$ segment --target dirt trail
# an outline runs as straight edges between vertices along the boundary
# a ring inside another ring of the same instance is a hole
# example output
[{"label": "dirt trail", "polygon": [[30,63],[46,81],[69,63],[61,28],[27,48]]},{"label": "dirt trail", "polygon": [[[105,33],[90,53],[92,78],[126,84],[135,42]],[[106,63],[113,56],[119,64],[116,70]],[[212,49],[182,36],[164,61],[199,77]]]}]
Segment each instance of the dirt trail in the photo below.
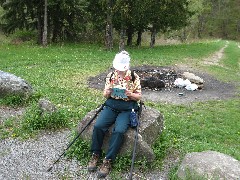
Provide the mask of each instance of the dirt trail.
[{"label": "dirt trail", "polygon": [[219,64],[220,60],[223,58],[224,54],[224,51],[226,47],[227,49],[229,42],[227,42],[227,44],[222,48],[218,51],[216,52],[211,56],[205,59],[204,58],[203,64],[212,65],[214,65],[223,66]]}]

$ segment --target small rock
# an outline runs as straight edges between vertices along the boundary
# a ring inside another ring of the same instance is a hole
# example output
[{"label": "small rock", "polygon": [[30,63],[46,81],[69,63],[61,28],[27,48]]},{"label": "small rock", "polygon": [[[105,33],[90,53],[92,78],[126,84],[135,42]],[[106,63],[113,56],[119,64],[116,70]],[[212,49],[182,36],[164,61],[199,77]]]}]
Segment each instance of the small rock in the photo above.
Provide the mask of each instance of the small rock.
[{"label": "small rock", "polygon": [[53,103],[48,100],[44,99],[40,99],[38,105],[39,103],[39,107],[41,110],[42,114],[45,113],[51,113],[56,112],[57,108],[56,107]]}]

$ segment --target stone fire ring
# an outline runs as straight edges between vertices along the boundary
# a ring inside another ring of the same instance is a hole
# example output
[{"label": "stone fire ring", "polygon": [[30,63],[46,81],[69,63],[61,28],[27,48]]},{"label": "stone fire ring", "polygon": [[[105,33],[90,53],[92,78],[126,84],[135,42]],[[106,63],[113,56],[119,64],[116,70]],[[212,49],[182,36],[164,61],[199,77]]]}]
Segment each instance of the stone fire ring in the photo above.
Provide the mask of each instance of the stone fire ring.
[{"label": "stone fire ring", "polygon": [[[163,66],[151,66],[145,65],[143,66],[133,67],[130,69],[136,70],[145,71],[152,70],[160,70],[169,68],[170,69],[174,69],[178,74],[182,74],[184,72],[188,72],[193,73],[197,76],[201,77],[204,81],[204,85],[203,89],[199,90],[191,91],[187,90],[184,88],[166,88],[161,90],[143,89],[142,92],[142,100],[145,101],[159,102],[163,103],[180,104],[186,104],[199,101],[220,100],[228,99],[236,97],[236,86],[232,83],[228,83],[217,80],[216,78],[205,72],[200,71],[195,69],[191,67],[184,66],[161,67]],[[101,90],[104,88],[105,79],[106,75],[113,69],[109,69],[109,70],[94,77],[90,77],[88,81],[89,87]]]}]

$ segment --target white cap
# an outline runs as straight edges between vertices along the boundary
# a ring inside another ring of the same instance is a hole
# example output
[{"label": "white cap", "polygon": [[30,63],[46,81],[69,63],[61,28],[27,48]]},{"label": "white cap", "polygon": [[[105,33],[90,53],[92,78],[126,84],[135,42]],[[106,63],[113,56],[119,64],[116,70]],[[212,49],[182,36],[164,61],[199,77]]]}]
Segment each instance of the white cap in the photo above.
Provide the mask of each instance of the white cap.
[{"label": "white cap", "polygon": [[127,51],[123,51],[117,54],[116,55],[113,61],[113,67],[117,70],[121,71],[125,71],[129,69],[130,65],[130,57]]}]

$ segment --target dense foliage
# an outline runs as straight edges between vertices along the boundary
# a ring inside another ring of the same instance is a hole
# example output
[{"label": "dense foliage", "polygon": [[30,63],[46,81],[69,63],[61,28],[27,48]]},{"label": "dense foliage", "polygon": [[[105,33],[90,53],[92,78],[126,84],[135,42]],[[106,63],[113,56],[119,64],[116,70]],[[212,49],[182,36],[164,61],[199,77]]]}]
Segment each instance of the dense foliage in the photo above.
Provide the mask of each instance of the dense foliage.
[{"label": "dense foliage", "polygon": [[208,37],[228,39],[240,40],[240,12],[239,14],[240,5],[238,0],[217,0],[219,1],[213,0],[191,0],[192,4],[190,8],[196,12],[194,17],[191,18],[192,22],[190,27],[188,27],[188,32],[194,37],[202,38],[204,37]]},{"label": "dense foliage", "polygon": [[[86,1],[72,0],[73,1],[55,0],[48,0],[48,30],[49,38],[54,42],[61,40],[72,40],[76,37],[76,33],[83,31],[86,26],[87,18],[86,20],[87,14],[86,9],[87,5]],[[37,31],[38,37],[38,42],[41,43],[43,29],[44,17],[44,0],[24,0],[19,2],[18,0],[10,0],[12,1],[0,0],[1,5],[5,11],[4,15],[1,17],[6,21],[2,26],[4,33],[11,33],[18,29],[22,30]]]},{"label": "dense foliage", "polygon": [[[37,34],[36,39],[40,45],[42,42],[44,31],[44,16],[47,16],[47,30],[48,42],[53,42],[76,41],[80,42],[84,41],[105,42],[109,49],[112,49],[113,40],[131,46],[136,39],[136,45],[141,45],[143,32],[149,32],[151,36],[150,45],[154,46],[157,33],[163,33],[169,37],[177,38],[183,41],[192,38],[209,38],[240,39],[240,12],[239,14],[240,5],[237,0],[228,1],[218,0],[219,1],[211,0],[165,0],[161,1],[153,0],[102,0],[98,1],[94,0],[74,0],[70,1],[62,0],[24,0],[19,2],[18,0],[0,0],[0,27],[6,33],[12,33],[18,30],[31,31]],[[44,13],[45,3],[47,3],[47,14]]]},{"label": "dense foliage", "polygon": [[[128,45],[132,45],[132,38],[135,32],[139,32],[139,36],[145,31],[150,30],[155,33],[162,32],[172,29],[178,29],[186,25],[191,13],[188,8],[187,0],[170,1],[166,0],[161,2],[154,0],[136,0],[138,1],[130,0],[131,1],[119,0],[114,1],[112,0],[91,1],[81,0],[68,1],[60,0],[48,0],[47,5],[48,35],[49,39],[53,42],[68,40],[81,40],[83,34],[87,34],[88,37],[91,36],[91,32],[99,33],[104,32],[108,21],[115,30],[119,32],[124,32],[128,38]],[[2,26],[5,33],[11,33],[18,29],[24,29],[38,32],[38,42],[41,43],[44,25],[44,9],[45,5],[43,0],[37,1],[35,0],[21,1],[20,4],[18,0],[0,0],[1,5],[5,11],[2,17],[5,20]],[[176,13],[172,13],[173,10]]]}]

